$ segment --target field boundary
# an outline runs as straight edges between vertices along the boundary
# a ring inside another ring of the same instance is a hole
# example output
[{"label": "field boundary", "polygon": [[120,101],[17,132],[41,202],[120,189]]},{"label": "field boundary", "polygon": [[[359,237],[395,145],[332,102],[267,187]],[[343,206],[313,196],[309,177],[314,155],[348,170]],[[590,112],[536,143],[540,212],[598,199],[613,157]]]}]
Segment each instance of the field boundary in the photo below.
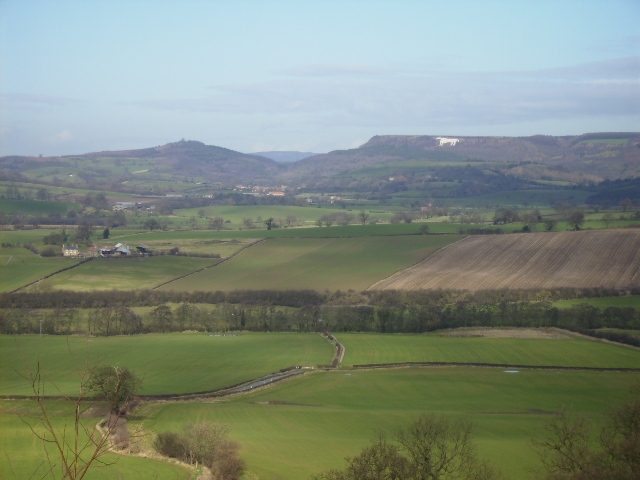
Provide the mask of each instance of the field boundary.
[{"label": "field boundary", "polygon": [[[327,371],[344,371],[388,369],[431,367],[466,367],[541,370],[555,370],[578,371],[619,372],[638,373],[640,368],[612,367],[553,366],[549,365],[540,366],[528,365],[481,363],[456,362],[401,362],[397,363],[373,364],[358,364],[346,367],[337,368],[331,365],[318,365],[316,369]],[[208,391],[166,394],[146,394],[136,395],[136,401],[181,401],[196,400],[201,398],[222,397],[254,391],[284,380],[303,375],[309,371],[299,366],[290,366],[282,369],[278,372],[228,386]],[[0,395],[0,400],[30,400],[36,397],[25,395]],[[68,400],[74,396],[57,395],[40,397],[46,400]],[[87,396],[83,401],[102,401],[102,399]],[[338,357],[338,352],[334,360]]]},{"label": "field boundary", "polygon": [[22,286],[8,293],[15,293],[23,289],[40,282],[46,279],[63,272],[77,267],[81,265],[90,262],[95,258],[91,257],[92,258],[87,258],[82,260],[76,264],[62,269],[49,274],[39,279]]},{"label": "field boundary", "polygon": [[370,364],[355,364],[350,367],[355,370],[371,369],[390,368],[423,367],[457,367],[461,366],[474,367],[521,369],[558,370],[594,371],[613,372],[640,372],[640,368],[618,367],[591,367],[577,366],[529,365],[507,364],[485,363],[463,362],[400,362],[396,363]]},{"label": "field boundary", "polygon": [[[466,234],[460,239],[456,241],[436,249],[424,258],[408,266],[402,268],[379,280],[378,280],[367,287],[363,290],[366,291],[372,289],[377,284],[386,280],[403,271],[416,266],[421,263],[426,261],[432,256],[443,249],[451,246],[463,241],[471,235]],[[445,234],[438,234],[436,235],[445,235]],[[447,236],[452,234],[446,234]]]},{"label": "field boundary", "polygon": [[[304,374],[307,371],[298,366],[292,366],[281,369],[279,372],[269,374],[250,380],[208,391],[191,392],[187,393],[159,394],[144,394],[136,395],[135,399],[148,401],[161,400],[188,400],[211,397],[220,397],[252,391],[268,386],[283,380]],[[0,399],[5,400],[27,400],[34,399],[34,396],[24,395],[0,395]],[[43,396],[40,398],[48,400],[68,400],[74,396],[54,395],[56,396]],[[104,401],[99,398],[87,397],[83,401]]]},{"label": "field boundary", "polygon": [[223,259],[220,261],[184,275],[174,278],[168,281],[162,283],[150,289],[155,290],[166,285],[171,283],[201,272],[205,270],[219,265],[231,259],[247,248],[251,247],[268,239],[269,238],[262,238],[264,239],[259,239],[252,243],[246,245],[228,257]]}]

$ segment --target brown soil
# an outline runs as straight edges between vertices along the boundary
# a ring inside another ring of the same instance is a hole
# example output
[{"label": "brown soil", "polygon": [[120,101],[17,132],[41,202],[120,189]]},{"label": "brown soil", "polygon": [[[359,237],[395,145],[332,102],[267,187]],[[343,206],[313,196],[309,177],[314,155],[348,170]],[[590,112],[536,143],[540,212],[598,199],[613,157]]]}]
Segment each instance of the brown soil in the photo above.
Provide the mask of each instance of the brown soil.
[{"label": "brown soil", "polygon": [[387,289],[410,290],[428,289],[481,290],[508,289],[538,289],[564,287],[587,288],[624,288],[640,285],[640,230],[608,230],[602,231],[560,232],[498,235],[490,236],[471,236],[441,249],[421,263],[393,275],[371,286],[371,290]]},{"label": "brown soil", "polygon": [[443,331],[440,335],[451,337],[473,337],[496,338],[524,338],[547,339],[566,339],[570,336],[553,329],[514,328],[474,328],[472,329],[458,329]]}]

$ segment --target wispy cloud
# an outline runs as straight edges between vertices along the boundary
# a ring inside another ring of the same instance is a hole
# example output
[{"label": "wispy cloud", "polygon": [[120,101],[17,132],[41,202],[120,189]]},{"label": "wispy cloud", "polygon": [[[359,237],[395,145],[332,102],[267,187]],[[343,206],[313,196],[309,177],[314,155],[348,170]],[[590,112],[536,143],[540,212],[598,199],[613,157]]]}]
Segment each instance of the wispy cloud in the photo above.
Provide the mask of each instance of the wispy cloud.
[{"label": "wispy cloud", "polygon": [[322,64],[297,67],[283,70],[275,73],[287,76],[302,77],[349,77],[376,76],[390,73],[389,69],[363,64],[342,64],[336,63],[334,64]]},{"label": "wispy cloud", "polygon": [[73,140],[74,140],[74,136],[72,134],[69,130],[64,130],[62,131],[49,137],[48,138],[49,141],[55,143],[62,143],[69,142]]},{"label": "wispy cloud", "polygon": [[65,105],[71,105],[87,103],[81,100],[73,98],[42,94],[9,93],[1,95],[3,103],[13,104],[46,105],[52,105],[56,106]]},{"label": "wispy cloud", "polygon": [[346,68],[350,73],[349,81],[344,80],[342,70],[337,67],[335,76],[327,66],[303,69],[308,75],[275,78],[270,81],[214,87],[209,96],[189,99],[164,99],[133,102],[137,107],[223,114],[258,114],[278,116],[278,123],[287,118],[322,126],[370,126],[385,130],[393,127],[416,128],[426,124],[465,125],[505,124],[588,116],[638,116],[640,111],[640,56],[610,61],[592,63],[566,68],[521,72],[446,73],[430,71],[422,72],[403,71],[374,76],[365,68],[358,74],[358,68]]}]

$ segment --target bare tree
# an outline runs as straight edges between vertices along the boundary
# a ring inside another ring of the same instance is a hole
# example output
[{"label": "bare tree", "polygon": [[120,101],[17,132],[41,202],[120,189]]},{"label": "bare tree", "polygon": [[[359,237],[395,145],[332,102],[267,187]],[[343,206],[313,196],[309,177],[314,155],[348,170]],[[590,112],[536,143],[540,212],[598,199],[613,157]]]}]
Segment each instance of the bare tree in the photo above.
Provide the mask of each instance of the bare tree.
[{"label": "bare tree", "polygon": [[[140,428],[131,433],[127,431],[123,408],[118,408],[116,412],[112,407],[109,418],[92,427],[83,419],[87,410],[85,402],[91,391],[90,380],[98,370],[98,365],[91,365],[86,358],[81,365],[73,359],[78,377],[78,393],[72,397],[64,396],[73,405],[74,415],[70,425],[66,422],[61,426],[53,420],[53,415],[49,410],[44,388],[51,385],[57,390],[55,383],[46,381],[39,360],[34,371],[25,360],[25,372],[20,375],[29,383],[38,406],[38,413],[30,416],[21,418],[35,436],[42,444],[46,459],[47,470],[42,478],[48,475],[65,480],[76,480],[83,479],[92,467],[98,465],[105,466],[117,462],[117,458],[108,460],[104,455],[128,447],[132,439],[139,438],[145,434]],[[130,403],[133,399],[134,392],[130,391],[131,396],[122,397],[119,406]],[[69,346],[69,354],[73,355]]]},{"label": "bare tree", "polygon": [[554,229],[557,224],[557,220],[550,218],[548,218],[544,220],[545,230],[549,232],[550,232]]},{"label": "bare tree", "polygon": [[572,417],[565,412],[559,412],[544,428],[545,435],[542,440],[534,441],[534,445],[537,450],[542,464],[548,478],[566,478],[579,477],[580,473],[589,468],[591,452],[589,446],[589,434],[586,420],[581,417]]},{"label": "bare tree", "polygon": [[623,212],[626,212],[628,209],[633,208],[633,201],[629,198],[624,198],[620,203],[621,209],[622,207]]},{"label": "bare tree", "polygon": [[365,225],[370,215],[363,210],[362,210],[357,214],[358,219],[362,225]]},{"label": "bare tree", "polygon": [[608,414],[596,442],[592,440],[588,423],[584,417],[560,413],[545,427],[543,440],[533,441],[541,460],[542,466],[539,477],[545,480],[640,480],[640,391],[635,387],[630,398],[620,406]]},{"label": "bare tree", "polygon": [[574,230],[578,231],[583,224],[584,224],[585,220],[585,215],[583,209],[575,209],[567,214],[566,219],[567,223],[572,226]]},{"label": "bare tree", "polygon": [[254,229],[255,227],[252,219],[251,218],[245,217],[242,221],[243,227],[247,229]]},{"label": "bare tree", "polygon": [[348,466],[344,471],[331,470],[316,476],[314,480],[481,480],[492,480],[500,478],[499,474],[476,456],[472,441],[471,424],[463,420],[451,420],[433,415],[422,415],[407,428],[399,430],[395,438],[395,443],[390,443],[381,436],[354,458],[347,458]]},{"label": "bare tree", "polygon": [[199,423],[186,426],[181,434],[171,431],[159,433],[153,443],[156,450],[163,455],[180,459],[193,465],[204,465],[210,469],[214,480],[238,480],[244,471],[245,465],[238,452],[239,448],[238,444],[228,438],[229,428],[225,423],[203,421]]},{"label": "bare tree", "polygon": [[211,220],[209,224],[211,229],[213,229],[219,231],[223,229],[224,225],[224,218],[220,216],[216,216]]}]

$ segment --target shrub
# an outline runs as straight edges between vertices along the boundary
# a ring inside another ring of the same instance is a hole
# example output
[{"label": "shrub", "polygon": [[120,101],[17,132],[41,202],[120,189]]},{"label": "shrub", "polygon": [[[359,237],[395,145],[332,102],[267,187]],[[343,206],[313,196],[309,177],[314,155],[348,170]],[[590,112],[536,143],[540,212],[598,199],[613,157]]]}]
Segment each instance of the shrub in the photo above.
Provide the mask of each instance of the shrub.
[{"label": "shrub", "polygon": [[56,253],[53,247],[48,247],[44,249],[43,249],[40,254],[44,257],[52,257],[56,256]]},{"label": "shrub", "polygon": [[184,445],[181,437],[178,433],[170,431],[162,432],[157,435],[153,442],[154,449],[160,454],[168,457],[180,459],[185,458],[186,454]]},{"label": "shrub", "polygon": [[186,426],[181,434],[173,431],[159,433],[153,443],[154,448],[158,453],[187,462],[191,464],[200,463],[210,468],[213,480],[240,480],[245,468],[245,463],[239,456],[239,447],[237,443],[228,439],[228,427],[218,422],[204,422]]}]

